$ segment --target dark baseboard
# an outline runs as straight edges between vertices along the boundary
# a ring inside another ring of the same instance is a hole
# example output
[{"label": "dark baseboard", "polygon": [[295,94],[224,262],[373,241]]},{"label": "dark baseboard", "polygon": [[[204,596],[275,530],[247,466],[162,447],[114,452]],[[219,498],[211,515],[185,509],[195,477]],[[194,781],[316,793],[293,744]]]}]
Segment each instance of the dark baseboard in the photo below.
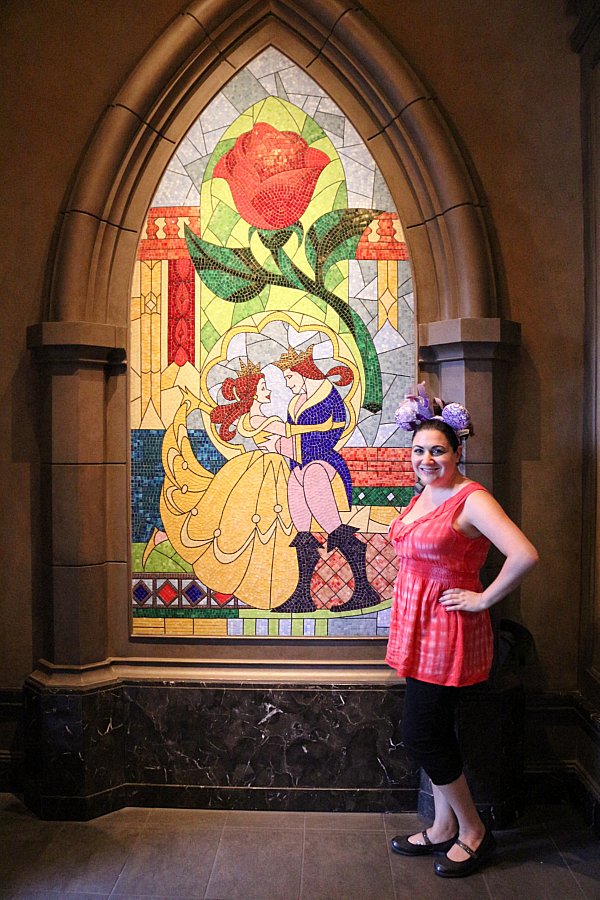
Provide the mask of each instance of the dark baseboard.
[{"label": "dark baseboard", "polygon": [[591,782],[586,772],[576,760],[559,762],[553,768],[541,767],[531,767],[526,773],[527,791],[526,804],[560,804],[570,806],[578,810],[587,825],[592,828],[600,835],[600,793],[597,786]]},{"label": "dark baseboard", "polygon": [[402,687],[295,685],[272,686],[126,682],[120,685],[84,691],[58,691],[27,685],[25,691],[25,801],[42,818],[88,819],[126,805],[291,811],[407,811],[416,809],[418,778],[399,737],[404,692]]},{"label": "dark baseboard", "polygon": [[0,792],[18,792],[22,789],[23,781],[23,743],[22,732],[23,710],[23,694],[21,689],[5,689],[0,691]]},{"label": "dark baseboard", "polygon": [[289,789],[278,791],[260,788],[225,788],[188,785],[124,784],[109,790],[86,796],[42,796],[25,794],[25,802],[41,819],[86,821],[125,807],[141,807],[195,809],[307,812],[413,812],[417,809],[417,788],[393,789],[386,791]]}]

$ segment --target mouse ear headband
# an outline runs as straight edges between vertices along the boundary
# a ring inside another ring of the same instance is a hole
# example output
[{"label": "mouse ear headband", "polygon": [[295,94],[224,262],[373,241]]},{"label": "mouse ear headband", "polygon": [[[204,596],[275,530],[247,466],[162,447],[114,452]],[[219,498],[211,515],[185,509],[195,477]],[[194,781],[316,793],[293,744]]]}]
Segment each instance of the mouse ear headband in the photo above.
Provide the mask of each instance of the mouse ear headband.
[{"label": "mouse ear headband", "polygon": [[459,438],[465,438],[472,433],[471,417],[467,409],[462,405],[455,402],[447,403],[435,397],[431,403],[426,394],[424,381],[417,386],[417,394],[408,394],[395,412],[395,423],[405,431],[414,431],[419,423],[433,419],[441,419],[454,430]]}]

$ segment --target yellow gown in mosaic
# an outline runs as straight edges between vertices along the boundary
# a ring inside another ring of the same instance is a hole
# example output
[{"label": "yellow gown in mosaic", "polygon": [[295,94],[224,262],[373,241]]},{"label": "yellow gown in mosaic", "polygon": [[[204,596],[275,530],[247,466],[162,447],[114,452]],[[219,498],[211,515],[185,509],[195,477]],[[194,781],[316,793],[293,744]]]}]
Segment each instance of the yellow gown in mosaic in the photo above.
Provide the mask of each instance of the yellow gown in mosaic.
[{"label": "yellow gown in mosaic", "polygon": [[[278,454],[257,450],[243,453],[227,461],[217,473],[211,473],[200,464],[191,448],[186,422],[188,414],[201,403],[187,393],[164,437],[162,449],[162,458],[165,474],[160,501],[160,511],[167,536],[179,555],[193,566],[193,571],[202,583],[219,593],[232,594],[254,608],[271,609],[286,600],[298,578],[297,556],[290,543],[296,533],[291,520],[287,499],[288,463]],[[263,433],[261,429],[273,420],[267,420],[260,429],[252,429],[246,416],[239,431],[260,441]]]}]

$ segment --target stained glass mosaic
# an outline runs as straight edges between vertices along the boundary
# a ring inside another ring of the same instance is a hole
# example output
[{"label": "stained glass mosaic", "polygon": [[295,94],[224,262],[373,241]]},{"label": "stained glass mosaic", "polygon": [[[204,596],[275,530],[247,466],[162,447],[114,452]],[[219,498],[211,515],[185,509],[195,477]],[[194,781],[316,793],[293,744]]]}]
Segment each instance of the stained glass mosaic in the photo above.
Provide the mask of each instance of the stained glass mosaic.
[{"label": "stained glass mosaic", "polygon": [[198,117],[177,148],[156,191],[138,249],[131,302],[132,634],[152,638],[387,638],[396,562],[387,534],[390,522],[413,493],[408,436],[394,425],[394,408],[416,382],[414,306],[410,263],[403,230],[386,183],[367,146],[343,112],[309,75],[272,47],[236,75]]}]

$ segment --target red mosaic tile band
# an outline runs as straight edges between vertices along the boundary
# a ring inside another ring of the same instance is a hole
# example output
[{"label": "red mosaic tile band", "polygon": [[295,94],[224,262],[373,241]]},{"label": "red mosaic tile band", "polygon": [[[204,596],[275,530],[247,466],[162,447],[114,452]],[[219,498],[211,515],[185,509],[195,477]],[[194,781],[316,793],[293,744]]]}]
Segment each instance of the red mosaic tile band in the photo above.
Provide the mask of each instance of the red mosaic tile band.
[{"label": "red mosaic tile band", "polygon": [[343,448],[340,452],[348,466],[353,484],[367,487],[387,487],[414,486],[414,475],[410,459],[411,452],[409,448],[366,448]]},{"label": "red mosaic tile band", "polygon": [[381,213],[377,220],[366,229],[359,242],[356,253],[356,259],[363,260],[408,260],[409,256],[406,243],[398,239],[397,232],[401,234],[399,218],[396,213]]},{"label": "red mosaic tile band", "polygon": [[[146,236],[140,241],[137,258],[142,260],[157,259],[174,259],[187,258],[189,254],[184,235],[184,224],[188,224],[196,234],[200,234],[200,222],[198,207],[173,206],[171,207],[152,207],[148,212],[146,231]],[[406,243],[398,239],[399,217],[393,213],[382,213],[376,221],[366,230],[357,247],[356,259],[367,260],[409,260],[409,255]]]},{"label": "red mosaic tile band", "polygon": [[199,207],[173,206],[171,207],[152,207],[148,212],[146,231],[146,236],[140,241],[137,258],[141,260],[166,259],[170,260],[181,259],[189,259],[189,253],[185,239],[184,225],[188,224],[197,235],[200,231]]},{"label": "red mosaic tile band", "polygon": [[169,261],[168,266],[168,360],[169,364],[174,361],[177,365],[182,366],[187,362],[194,363],[195,284],[193,263],[189,257]]}]

